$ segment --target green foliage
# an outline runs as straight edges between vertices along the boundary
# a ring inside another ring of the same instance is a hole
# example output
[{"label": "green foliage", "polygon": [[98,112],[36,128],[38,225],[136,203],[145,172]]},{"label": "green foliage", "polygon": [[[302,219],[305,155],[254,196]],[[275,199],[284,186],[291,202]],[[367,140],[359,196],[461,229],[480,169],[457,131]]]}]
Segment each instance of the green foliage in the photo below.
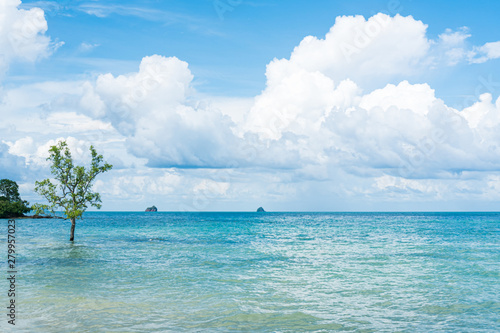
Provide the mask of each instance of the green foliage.
[{"label": "green foliage", "polygon": [[35,214],[33,215],[44,216],[48,216],[47,211],[49,211],[55,216],[55,212],[54,211],[50,211],[49,205],[47,205],[36,203],[31,206],[31,211]]},{"label": "green foliage", "polygon": [[92,192],[92,188],[93,182],[98,174],[105,172],[111,169],[113,165],[103,162],[103,155],[98,155],[93,146],[89,146],[92,158],[91,164],[88,169],[82,166],[75,166],[71,154],[69,147],[65,141],[61,141],[56,145],[51,147],[49,151],[50,155],[47,160],[51,162],[51,172],[58,184],[54,184],[51,180],[47,179],[35,183],[35,191],[47,199],[48,205],[35,204],[32,208],[36,212],[41,213],[45,210],[49,210],[53,212],[57,208],[62,208],[66,217],[73,220],[82,216],[86,209],[90,206],[101,208],[101,199],[99,193]]},{"label": "green foliage", "polygon": [[21,201],[20,195],[19,194],[18,187],[17,183],[11,180],[7,179],[1,179],[0,182],[0,195],[1,195],[7,199],[7,201],[12,202]]},{"label": "green foliage", "polygon": [[21,199],[19,193],[19,188],[16,182],[6,179],[0,179],[0,218],[6,218],[19,217],[30,211],[29,204],[28,202]]}]

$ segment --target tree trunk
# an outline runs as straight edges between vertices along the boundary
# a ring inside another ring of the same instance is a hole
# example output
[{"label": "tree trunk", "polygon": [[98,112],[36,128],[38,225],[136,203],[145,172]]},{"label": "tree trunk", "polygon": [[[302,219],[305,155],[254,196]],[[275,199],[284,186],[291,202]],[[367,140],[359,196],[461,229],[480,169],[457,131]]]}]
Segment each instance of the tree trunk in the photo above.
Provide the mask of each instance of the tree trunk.
[{"label": "tree trunk", "polygon": [[70,241],[74,241],[74,233],[76,224],[76,220],[75,218],[71,218],[71,222],[72,224],[71,226]]}]

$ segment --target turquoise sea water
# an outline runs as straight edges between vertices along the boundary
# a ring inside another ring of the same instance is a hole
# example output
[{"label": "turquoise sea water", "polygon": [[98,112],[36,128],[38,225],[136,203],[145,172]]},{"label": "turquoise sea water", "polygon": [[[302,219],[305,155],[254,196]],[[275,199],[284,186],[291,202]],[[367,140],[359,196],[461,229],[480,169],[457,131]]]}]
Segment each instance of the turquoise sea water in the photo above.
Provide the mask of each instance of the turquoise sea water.
[{"label": "turquoise sea water", "polygon": [[[0,332],[240,332],[491,332],[500,331],[500,213],[141,213],[86,213],[84,219],[77,223],[75,244],[69,242],[69,222],[60,220],[17,220],[16,327],[7,324],[7,280],[2,278],[0,284],[0,305],[3,310]],[[7,258],[7,220],[0,220],[3,229],[0,253]],[[5,259],[1,275],[7,276]]]}]

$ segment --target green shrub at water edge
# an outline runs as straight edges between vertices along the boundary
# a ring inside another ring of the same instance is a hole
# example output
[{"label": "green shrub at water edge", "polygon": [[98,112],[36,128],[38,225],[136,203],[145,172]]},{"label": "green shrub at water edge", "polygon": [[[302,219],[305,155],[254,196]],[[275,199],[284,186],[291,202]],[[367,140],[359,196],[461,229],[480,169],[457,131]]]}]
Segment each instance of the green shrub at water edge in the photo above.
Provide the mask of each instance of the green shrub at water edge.
[{"label": "green shrub at water edge", "polygon": [[29,204],[27,201],[21,199],[19,193],[19,187],[16,182],[8,179],[0,179],[0,218],[6,218],[19,217],[23,216],[30,211]]}]

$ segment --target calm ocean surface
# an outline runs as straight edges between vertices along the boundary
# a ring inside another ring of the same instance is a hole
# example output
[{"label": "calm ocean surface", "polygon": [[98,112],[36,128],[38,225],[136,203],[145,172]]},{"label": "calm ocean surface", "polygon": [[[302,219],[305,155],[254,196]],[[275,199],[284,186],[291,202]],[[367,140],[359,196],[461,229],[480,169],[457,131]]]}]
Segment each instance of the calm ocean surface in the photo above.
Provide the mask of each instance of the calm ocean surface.
[{"label": "calm ocean surface", "polygon": [[[500,213],[137,213],[98,213],[86,213],[84,219],[77,222],[75,244],[69,242],[70,223],[62,220],[17,220],[16,236],[17,244],[17,313],[15,329],[7,324],[7,265],[3,259],[0,289],[2,314],[0,332],[42,333],[47,332],[311,332],[500,332]],[[6,260],[7,220],[0,220],[3,232],[0,252]]]}]

